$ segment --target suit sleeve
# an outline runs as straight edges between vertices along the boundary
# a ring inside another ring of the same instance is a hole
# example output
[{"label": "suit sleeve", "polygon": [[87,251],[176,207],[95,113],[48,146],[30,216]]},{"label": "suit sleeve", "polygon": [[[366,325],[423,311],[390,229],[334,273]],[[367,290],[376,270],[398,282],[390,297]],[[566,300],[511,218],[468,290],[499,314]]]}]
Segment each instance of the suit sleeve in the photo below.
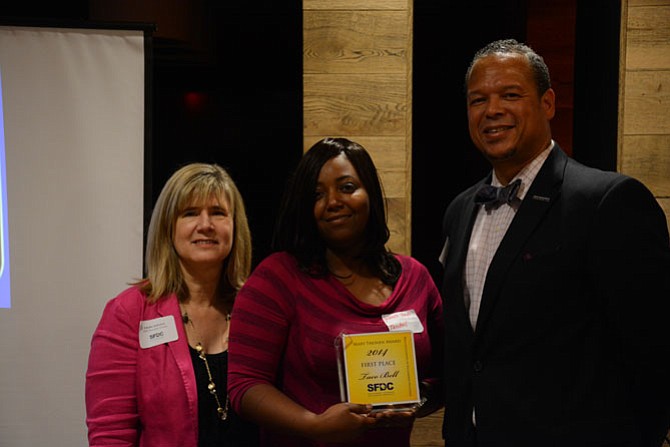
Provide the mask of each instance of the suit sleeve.
[{"label": "suit sleeve", "polygon": [[604,196],[599,205],[597,222],[593,232],[595,238],[592,263],[595,273],[595,287],[605,304],[608,318],[619,337],[625,369],[630,372],[630,384],[633,388],[634,404],[637,411],[642,446],[659,446],[670,425],[670,338],[667,332],[667,320],[670,315],[670,246],[666,219],[662,210],[649,190],[636,180],[628,177],[614,184]]}]

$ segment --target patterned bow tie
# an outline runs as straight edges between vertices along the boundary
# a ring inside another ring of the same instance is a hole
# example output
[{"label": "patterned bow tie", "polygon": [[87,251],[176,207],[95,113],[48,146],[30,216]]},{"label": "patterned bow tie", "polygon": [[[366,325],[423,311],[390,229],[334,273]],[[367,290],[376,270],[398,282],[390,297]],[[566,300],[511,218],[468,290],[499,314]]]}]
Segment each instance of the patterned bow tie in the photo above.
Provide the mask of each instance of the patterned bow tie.
[{"label": "patterned bow tie", "polygon": [[487,209],[496,208],[505,203],[510,205],[518,200],[517,193],[521,184],[521,179],[518,179],[504,187],[497,187],[490,185],[482,185],[476,194],[474,199],[476,203],[485,205]]}]

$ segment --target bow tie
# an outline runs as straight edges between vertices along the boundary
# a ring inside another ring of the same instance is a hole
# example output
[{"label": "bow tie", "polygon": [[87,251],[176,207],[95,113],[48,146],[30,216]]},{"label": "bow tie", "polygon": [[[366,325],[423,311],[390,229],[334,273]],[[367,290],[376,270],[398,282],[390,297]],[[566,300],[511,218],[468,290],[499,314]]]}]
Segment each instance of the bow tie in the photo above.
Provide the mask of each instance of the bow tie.
[{"label": "bow tie", "polygon": [[497,187],[490,185],[482,185],[477,192],[474,199],[476,203],[485,205],[487,209],[496,208],[505,203],[511,205],[516,201],[518,201],[517,193],[521,183],[521,179],[518,179],[504,187]]}]

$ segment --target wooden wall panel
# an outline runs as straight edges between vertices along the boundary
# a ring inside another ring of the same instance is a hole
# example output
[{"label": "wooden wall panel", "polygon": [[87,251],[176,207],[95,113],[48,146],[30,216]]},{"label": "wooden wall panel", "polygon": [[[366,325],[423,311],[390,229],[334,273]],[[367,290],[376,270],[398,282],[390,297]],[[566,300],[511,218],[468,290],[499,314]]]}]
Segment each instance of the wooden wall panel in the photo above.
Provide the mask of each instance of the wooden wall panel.
[{"label": "wooden wall panel", "polygon": [[625,135],[656,134],[670,134],[670,117],[667,112],[670,108],[670,70],[650,70],[642,69],[638,70],[627,71],[624,95],[624,121],[623,131]]},{"label": "wooden wall panel", "polygon": [[304,11],[303,16],[303,25],[304,46],[303,67],[304,73],[355,73],[406,74],[407,66],[408,17],[406,11]]},{"label": "wooden wall panel", "polygon": [[627,1],[628,7],[639,6],[666,6],[670,4],[670,0],[629,0]]},{"label": "wooden wall panel", "polygon": [[303,10],[377,10],[408,10],[411,5],[411,0],[303,0]]},{"label": "wooden wall panel", "polygon": [[409,221],[406,217],[408,213],[407,207],[409,202],[403,198],[395,198],[387,197],[386,201],[387,207],[387,213],[388,225],[391,236],[387,246],[391,251],[399,253],[405,253],[406,247],[411,243],[408,239],[411,233],[407,232],[407,228]]},{"label": "wooden wall panel", "polygon": [[440,410],[424,418],[417,419],[411,435],[411,447],[444,447],[444,441],[441,434],[442,422],[444,414],[444,410]]},{"label": "wooden wall panel", "polygon": [[641,180],[653,193],[664,210],[670,228],[670,146],[670,92],[668,92],[670,85],[670,0],[622,0],[621,54],[622,54],[620,105],[620,144],[618,168],[621,172]]},{"label": "wooden wall panel", "polygon": [[657,197],[670,197],[670,135],[631,135],[624,137],[624,147],[627,149],[623,152],[621,170],[645,183]]},{"label": "wooden wall panel", "polygon": [[630,8],[628,16],[627,34],[626,70],[645,69],[667,69],[670,65],[670,0],[665,0],[665,5],[657,6],[647,6]]},{"label": "wooden wall panel", "polygon": [[379,171],[387,199],[389,227],[391,231],[390,249],[403,254],[411,254],[411,101],[412,7],[411,0],[381,0],[373,1],[351,0],[308,0],[303,2],[303,142],[305,150],[324,136],[342,136],[362,144],[371,154]]},{"label": "wooden wall panel", "polygon": [[405,134],[407,130],[407,118],[408,108],[407,97],[404,92],[406,80],[403,76],[396,75],[360,74],[330,75],[316,75],[304,74],[304,135],[374,135],[384,136]]}]

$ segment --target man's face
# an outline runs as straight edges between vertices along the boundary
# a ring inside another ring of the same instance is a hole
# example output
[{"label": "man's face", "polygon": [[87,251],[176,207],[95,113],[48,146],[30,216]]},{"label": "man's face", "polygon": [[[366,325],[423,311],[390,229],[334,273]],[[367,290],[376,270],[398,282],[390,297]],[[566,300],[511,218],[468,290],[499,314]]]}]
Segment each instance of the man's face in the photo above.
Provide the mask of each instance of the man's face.
[{"label": "man's face", "polygon": [[539,97],[529,64],[524,56],[514,54],[493,54],[478,60],[473,67],[467,89],[467,107],[470,135],[475,145],[494,166],[508,167],[517,172],[543,150],[547,147],[551,138],[549,122],[555,114],[554,91],[550,89]]}]

